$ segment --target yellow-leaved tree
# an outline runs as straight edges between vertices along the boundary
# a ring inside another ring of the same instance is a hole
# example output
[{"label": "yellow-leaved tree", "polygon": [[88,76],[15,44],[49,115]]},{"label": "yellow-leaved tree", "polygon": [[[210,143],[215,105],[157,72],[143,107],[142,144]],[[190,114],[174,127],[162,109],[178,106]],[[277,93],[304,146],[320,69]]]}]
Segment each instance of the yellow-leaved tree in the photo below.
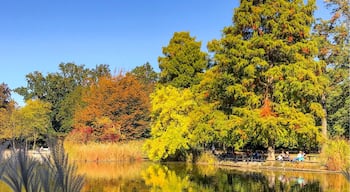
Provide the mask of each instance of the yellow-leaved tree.
[{"label": "yellow-leaved tree", "polygon": [[22,137],[26,138],[27,141],[32,141],[33,143],[33,149],[35,149],[37,140],[42,136],[48,134],[49,130],[51,127],[50,115],[51,111],[51,105],[50,103],[39,100],[27,100],[25,106],[19,109],[19,116],[21,120],[20,126]]}]

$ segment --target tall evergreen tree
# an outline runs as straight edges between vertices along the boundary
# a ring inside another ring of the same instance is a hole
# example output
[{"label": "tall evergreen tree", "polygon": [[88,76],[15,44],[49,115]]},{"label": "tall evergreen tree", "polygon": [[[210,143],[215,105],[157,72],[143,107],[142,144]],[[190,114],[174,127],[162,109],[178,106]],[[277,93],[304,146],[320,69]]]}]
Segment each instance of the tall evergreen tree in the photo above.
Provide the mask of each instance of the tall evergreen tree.
[{"label": "tall evergreen tree", "polygon": [[209,92],[211,99],[220,102],[220,108],[228,114],[242,118],[240,124],[250,138],[246,139],[246,142],[269,147],[271,154],[270,158],[274,158],[274,146],[295,146],[300,141],[318,140],[319,128],[316,124],[316,120],[324,115],[322,107],[319,103],[327,81],[323,75],[325,68],[322,62],[314,61],[318,50],[317,43],[310,37],[311,26],[314,21],[313,14],[315,8],[315,0],[309,0],[306,5],[303,0],[242,0],[239,7],[235,9],[233,20],[234,25],[223,28],[223,37],[219,40],[214,40],[208,44],[209,50],[215,53],[214,57],[215,65],[212,69],[216,74],[216,78],[213,84],[214,89]]},{"label": "tall evergreen tree", "polygon": [[187,88],[191,86],[200,82],[201,76],[205,69],[208,64],[207,55],[206,53],[201,51],[201,42],[195,41],[195,38],[190,36],[189,32],[175,32],[167,47],[163,47],[163,51],[164,57],[158,57],[159,66],[161,70],[160,77],[160,83],[173,86],[179,88]]}]

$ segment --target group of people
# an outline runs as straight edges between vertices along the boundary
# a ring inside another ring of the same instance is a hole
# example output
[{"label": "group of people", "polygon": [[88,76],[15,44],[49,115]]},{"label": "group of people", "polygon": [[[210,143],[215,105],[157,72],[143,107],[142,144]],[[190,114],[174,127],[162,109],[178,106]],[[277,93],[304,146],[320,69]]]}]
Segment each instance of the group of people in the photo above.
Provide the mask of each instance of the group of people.
[{"label": "group of people", "polygon": [[293,162],[298,161],[304,161],[305,157],[305,153],[303,151],[299,151],[299,152],[295,158],[291,159],[288,151],[285,152],[282,150],[281,154],[278,155],[276,159],[282,161],[290,161],[292,160]]}]

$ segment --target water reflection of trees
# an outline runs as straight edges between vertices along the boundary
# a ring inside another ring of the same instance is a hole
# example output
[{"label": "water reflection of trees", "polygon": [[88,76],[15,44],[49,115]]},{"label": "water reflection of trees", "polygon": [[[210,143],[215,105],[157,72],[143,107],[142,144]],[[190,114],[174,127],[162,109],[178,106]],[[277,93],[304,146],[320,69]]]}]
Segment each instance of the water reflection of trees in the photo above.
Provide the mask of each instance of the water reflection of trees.
[{"label": "water reflection of trees", "polygon": [[346,191],[348,185],[341,185],[343,186],[336,189],[325,188],[318,179],[307,179],[303,173],[299,177],[297,173],[293,174],[276,173],[272,172],[268,173],[249,172],[245,172],[234,170],[220,170],[212,169],[212,171],[208,171],[208,166],[197,166],[170,168],[166,165],[156,165],[150,167],[142,173],[142,176],[145,181],[146,185],[151,187],[152,191],[228,191],[226,192],[235,191],[273,191],[280,192],[289,191],[293,192],[300,191],[327,191],[331,190],[338,191]]},{"label": "water reflection of trees", "polygon": [[124,192],[125,191],[148,191],[167,191],[171,192],[176,191],[194,191],[198,192],[237,191],[269,191],[282,192],[286,191],[290,192],[305,191],[341,191],[348,192],[350,185],[341,174],[308,173],[302,172],[255,171],[219,169],[218,167],[205,165],[201,166],[189,165],[178,163],[163,164],[113,165],[104,164],[94,165],[84,165],[80,167],[82,172],[86,174],[87,179],[84,191],[92,192],[96,191],[100,192],[105,191],[111,192],[116,191]]}]

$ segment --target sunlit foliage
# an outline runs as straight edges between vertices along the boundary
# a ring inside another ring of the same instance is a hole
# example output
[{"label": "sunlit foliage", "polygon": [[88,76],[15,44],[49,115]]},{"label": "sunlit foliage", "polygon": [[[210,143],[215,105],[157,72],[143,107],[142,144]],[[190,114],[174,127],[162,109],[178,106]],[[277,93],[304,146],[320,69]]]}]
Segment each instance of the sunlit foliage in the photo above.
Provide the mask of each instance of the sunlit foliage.
[{"label": "sunlit foliage", "polygon": [[175,32],[167,47],[163,47],[163,52],[164,56],[158,58],[159,64],[160,69],[161,69],[159,82],[166,85],[171,85],[178,88],[187,88],[199,83],[204,72],[208,64],[207,53],[201,51],[201,42],[197,42],[194,37],[191,37],[189,32]]},{"label": "sunlit foliage", "polygon": [[132,75],[123,75],[121,74],[114,77],[105,77],[101,78],[82,93],[82,99],[83,105],[75,112],[75,127],[79,130],[88,127],[92,128],[92,139],[98,141],[114,141],[136,139],[145,137],[148,131],[148,117],[149,105],[148,96],[142,84]]}]

